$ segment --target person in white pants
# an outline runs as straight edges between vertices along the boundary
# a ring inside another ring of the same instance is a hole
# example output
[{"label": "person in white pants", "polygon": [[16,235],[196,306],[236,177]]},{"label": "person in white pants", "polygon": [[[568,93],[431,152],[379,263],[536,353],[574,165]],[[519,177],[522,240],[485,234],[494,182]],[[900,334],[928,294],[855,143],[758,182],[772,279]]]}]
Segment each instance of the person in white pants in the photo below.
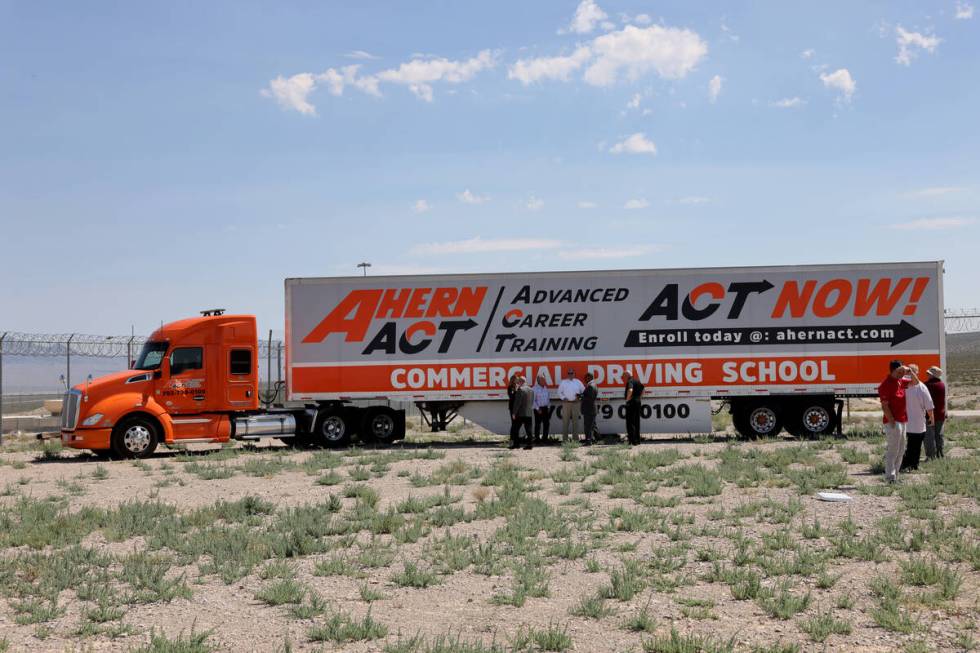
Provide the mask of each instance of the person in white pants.
[{"label": "person in white pants", "polygon": [[888,483],[897,483],[899,469],[904,455],[906,444],[906,432],[908,420],[905,393],[908,381],[904,378],[909,371],[900,361],[894,360],[889,363],[890,370],[889,374],[878,387],[878,394],[881,402],[886,440],[885,465],[885,478]]},{"label": "person in white pants", "polygon": [[583,383],[576,378],[574,370],[567,370],[567,376],[559,385],[557,394],[562,403],[561,409],[562,413],[563,435],[562,441],[565,442],[571,439],[578,440],[578,424],[580,413],[580,398],[585,389]]}]

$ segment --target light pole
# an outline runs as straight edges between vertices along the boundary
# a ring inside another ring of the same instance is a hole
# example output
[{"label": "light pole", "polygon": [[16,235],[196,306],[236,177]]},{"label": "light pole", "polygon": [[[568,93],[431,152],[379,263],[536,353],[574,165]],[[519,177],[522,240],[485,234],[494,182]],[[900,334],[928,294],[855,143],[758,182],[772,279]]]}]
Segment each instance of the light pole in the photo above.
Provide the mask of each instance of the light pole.
[{"label": "light pole", "polygon": [[365,276],[366,278],[367,268],[371,267],[371,263],[367,262],[362,262],[356,265],[356,267],[364,269],[363,270],[363,276]]}]

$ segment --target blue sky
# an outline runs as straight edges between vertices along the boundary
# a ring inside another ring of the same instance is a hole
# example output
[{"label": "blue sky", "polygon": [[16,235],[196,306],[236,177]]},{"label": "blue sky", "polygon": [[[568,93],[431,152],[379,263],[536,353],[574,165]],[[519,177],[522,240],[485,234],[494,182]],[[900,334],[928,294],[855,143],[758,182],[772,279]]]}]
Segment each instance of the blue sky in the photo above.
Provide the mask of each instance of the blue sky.
[{"label": "blue sky", "polygon": [[979,304],[980,252],[980,19],[969,2],[705,3],[571,0],[567,2],[269,3],[0,2],[0,330],[105,333],[147,332],[157,325],[215,305],[259,315],[261,327],[282,330],[283,278],[355,274],[358,261],[371,261],[371,273],[449,272],[700,266],[946,259],[946,305],[963,308]]}]

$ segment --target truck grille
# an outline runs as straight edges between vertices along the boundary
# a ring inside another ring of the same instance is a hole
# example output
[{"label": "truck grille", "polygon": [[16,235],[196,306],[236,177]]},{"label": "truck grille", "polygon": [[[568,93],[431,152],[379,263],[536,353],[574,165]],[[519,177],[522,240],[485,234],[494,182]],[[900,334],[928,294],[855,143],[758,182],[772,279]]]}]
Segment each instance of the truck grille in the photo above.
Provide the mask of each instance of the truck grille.
[{"label": "truck grille", "polygon": [[61,426],[62,430],[72,431],[76,429],[78,420],[82,393],[76,390],[70,390],[64,394],[61,418]]}]

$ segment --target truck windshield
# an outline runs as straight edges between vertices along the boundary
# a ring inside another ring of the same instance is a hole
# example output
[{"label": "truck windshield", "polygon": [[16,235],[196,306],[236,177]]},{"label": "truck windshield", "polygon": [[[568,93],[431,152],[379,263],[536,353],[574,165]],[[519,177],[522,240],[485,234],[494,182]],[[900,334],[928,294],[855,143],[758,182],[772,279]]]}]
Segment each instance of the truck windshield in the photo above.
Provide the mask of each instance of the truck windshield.
[{"label": "truck windshield", "polygon": [[142,370],[154,370],[159,368],[169,345],[165,342],[151,342],[145,343],[133,369]]}]

